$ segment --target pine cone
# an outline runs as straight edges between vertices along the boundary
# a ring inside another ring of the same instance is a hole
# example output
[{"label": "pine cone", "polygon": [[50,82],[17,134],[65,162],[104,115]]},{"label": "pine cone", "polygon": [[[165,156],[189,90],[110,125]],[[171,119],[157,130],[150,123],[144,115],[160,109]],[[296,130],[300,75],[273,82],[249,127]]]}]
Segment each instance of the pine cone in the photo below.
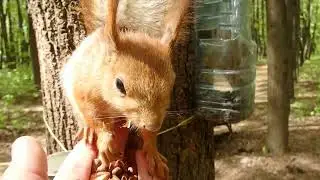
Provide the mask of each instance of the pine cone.
[{"label": "pine cone", "polygon": [[90,180],[138,180],[138,175],[135,154],[137,150],[142,148],[143,144],[143,141],[141,137],[137,135],[137,131],[130,131],[129,134],[127,143],[125,151],[124,158],[116,161],[110,162],[108,167],[103,171],[97,172],[97,168],[101,165],[101,161],[97,158],[93,163],[93,165],[91,175],[92,173]]}]

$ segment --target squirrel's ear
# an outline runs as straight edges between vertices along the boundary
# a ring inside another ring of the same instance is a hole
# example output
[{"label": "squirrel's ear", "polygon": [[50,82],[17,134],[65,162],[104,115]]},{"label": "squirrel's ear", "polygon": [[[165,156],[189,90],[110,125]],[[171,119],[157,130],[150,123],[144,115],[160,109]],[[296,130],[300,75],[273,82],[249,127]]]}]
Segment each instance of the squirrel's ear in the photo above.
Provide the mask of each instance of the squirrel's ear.
[{"label": "squirrel's ear", "polygon": [[104,28],[104,36],[106,37],[112,47],[116,49],[119,41],[119,34],[116,23],[116,17],[119,0],[109,0],[107,4],[108,4],[107,10],[108,12],[108,14],[106,18],[106,22]]},{"label": "squirrel's ear", "polygon": [[166,44],[167,44],[171,47],[173,46],[179,35],[183,29],[181,28],[183,25],[183,20],[189,19],[188,18],[188,14],[191,3],[190,0],[178,0],[174,2],[174,3],[169,9],[165,19],[165,28],[161,39],[161,43]]}]

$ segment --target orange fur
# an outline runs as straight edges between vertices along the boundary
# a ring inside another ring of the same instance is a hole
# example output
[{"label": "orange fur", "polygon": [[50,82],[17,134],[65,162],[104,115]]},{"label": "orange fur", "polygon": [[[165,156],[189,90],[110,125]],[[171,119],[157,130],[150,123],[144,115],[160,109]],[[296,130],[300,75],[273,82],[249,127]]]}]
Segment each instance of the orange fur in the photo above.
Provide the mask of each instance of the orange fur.
[{"label": "orange fur", "polygon": [[[166,109],[169,107],[171,94],[175,79],[175,74],[173,69],[171,60],[172,54],[172,46],[175,42],[180,31],[183,18],[187,14],[190,0],[179,0],[181,6],[174,13],[170,14],[171,20],[167,21],[167,25],[160,38],[154,37],[144,32],[130,30],[126,31],[119,31],[116,21],[118,9],[118,0],[108,0],[108,15],[105,21],[105,25],[92,30],[92,32],[80,45],[75,51],[65,66],[62,72],[62,81],[67,97],[72,105],[75,112],[79,116],[80,120],[81,129],[86,128],[94,129],[97,135],[97,144],[99,152],[99,158],[106,163],[114,159],[120,158],[124,150],[124,145],[115,143],[115,139],[117,139],[117,129],[126,122],[130,122],[141,131],[144,141],[144,145],[143,150],[147,152],[147,158],[149,162],[149,171],[163,178],[167,178],[168,172],[164,159],[158,152],[156,146],[156,134],[160,129],[166,113]],[[126,93],[125,97],[120,93],[115,84],[117,77],[122,80]],[[83,16],[89,22],[93,22],[94,16],[89,17],[90,13]],[[82,6],[89,2],[88,0],[82,0]],[[85,6],[91,8],[90,3]],[[95,27],[89,23],[87,26]]]}]

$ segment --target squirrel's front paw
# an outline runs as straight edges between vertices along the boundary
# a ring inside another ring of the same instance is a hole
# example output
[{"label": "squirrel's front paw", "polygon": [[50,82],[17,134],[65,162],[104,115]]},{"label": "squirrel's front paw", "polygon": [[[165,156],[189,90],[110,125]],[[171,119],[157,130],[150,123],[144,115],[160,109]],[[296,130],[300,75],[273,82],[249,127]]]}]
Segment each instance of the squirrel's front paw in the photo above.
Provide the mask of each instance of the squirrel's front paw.
[{"label": "squirrel's front paw", "polygon": [[167,180],[169,176],[169,169],[167,165],[167,159],[156,150],[157,149],[151,148],[153,149],[146,150],[146,158],[148,165],[148,171],[150,174],[150,175],[158,177],[162,180]]},{"label": "squirrel's front paw", "polygon": [[81,140],[84,139],[85,143],[88,144],[93,144],[95,141],[97,137],[95,136],[97,136],[95,130],[92,128],[86,127],[82,127],[84,128],[80,128],[75,137],[75,143],[76,143]]},{"label": "squirrel's front paw", "polygon": [[108,133],[109,132],[101,131],[97,130],[97,145],[99,153],[98,152],[99,165],[97,168],[97,170],[98,172],[105,171],[109,168],[110,162],[112,162],[123,158],[123,152],[121,152],[115,147],[113,142],[114,140],[113,136]]}]

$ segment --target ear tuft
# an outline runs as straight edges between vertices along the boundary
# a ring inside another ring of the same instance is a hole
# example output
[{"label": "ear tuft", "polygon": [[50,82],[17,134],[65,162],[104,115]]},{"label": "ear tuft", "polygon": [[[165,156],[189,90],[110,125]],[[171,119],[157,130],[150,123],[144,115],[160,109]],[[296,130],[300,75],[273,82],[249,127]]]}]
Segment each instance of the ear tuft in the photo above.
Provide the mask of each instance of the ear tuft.
[{"label": "ear tuft", "polygon": [[188,24],[192,18],[191,13],[194,11],[190,11],[192,6],[192,0],[177,0],[168,8],[168,12],[165,18],[165,23],[164,21],[165,26],[161,40],[161,43],[166,44],[167,44],[171,47],[173,47],[177,39],[181,36],[182,36],[189,31],[185,31],[184,25]]},{"label": "ear tuft", "polygon": [[112,42],[110,42],[114,47],[116,50],[119,40],[119,33],[117,28],[116,19],[117,12],[119,0],[109,0],[108,7],[108,14],[107,16],[105,25],[104,30],[104,35]]}]

